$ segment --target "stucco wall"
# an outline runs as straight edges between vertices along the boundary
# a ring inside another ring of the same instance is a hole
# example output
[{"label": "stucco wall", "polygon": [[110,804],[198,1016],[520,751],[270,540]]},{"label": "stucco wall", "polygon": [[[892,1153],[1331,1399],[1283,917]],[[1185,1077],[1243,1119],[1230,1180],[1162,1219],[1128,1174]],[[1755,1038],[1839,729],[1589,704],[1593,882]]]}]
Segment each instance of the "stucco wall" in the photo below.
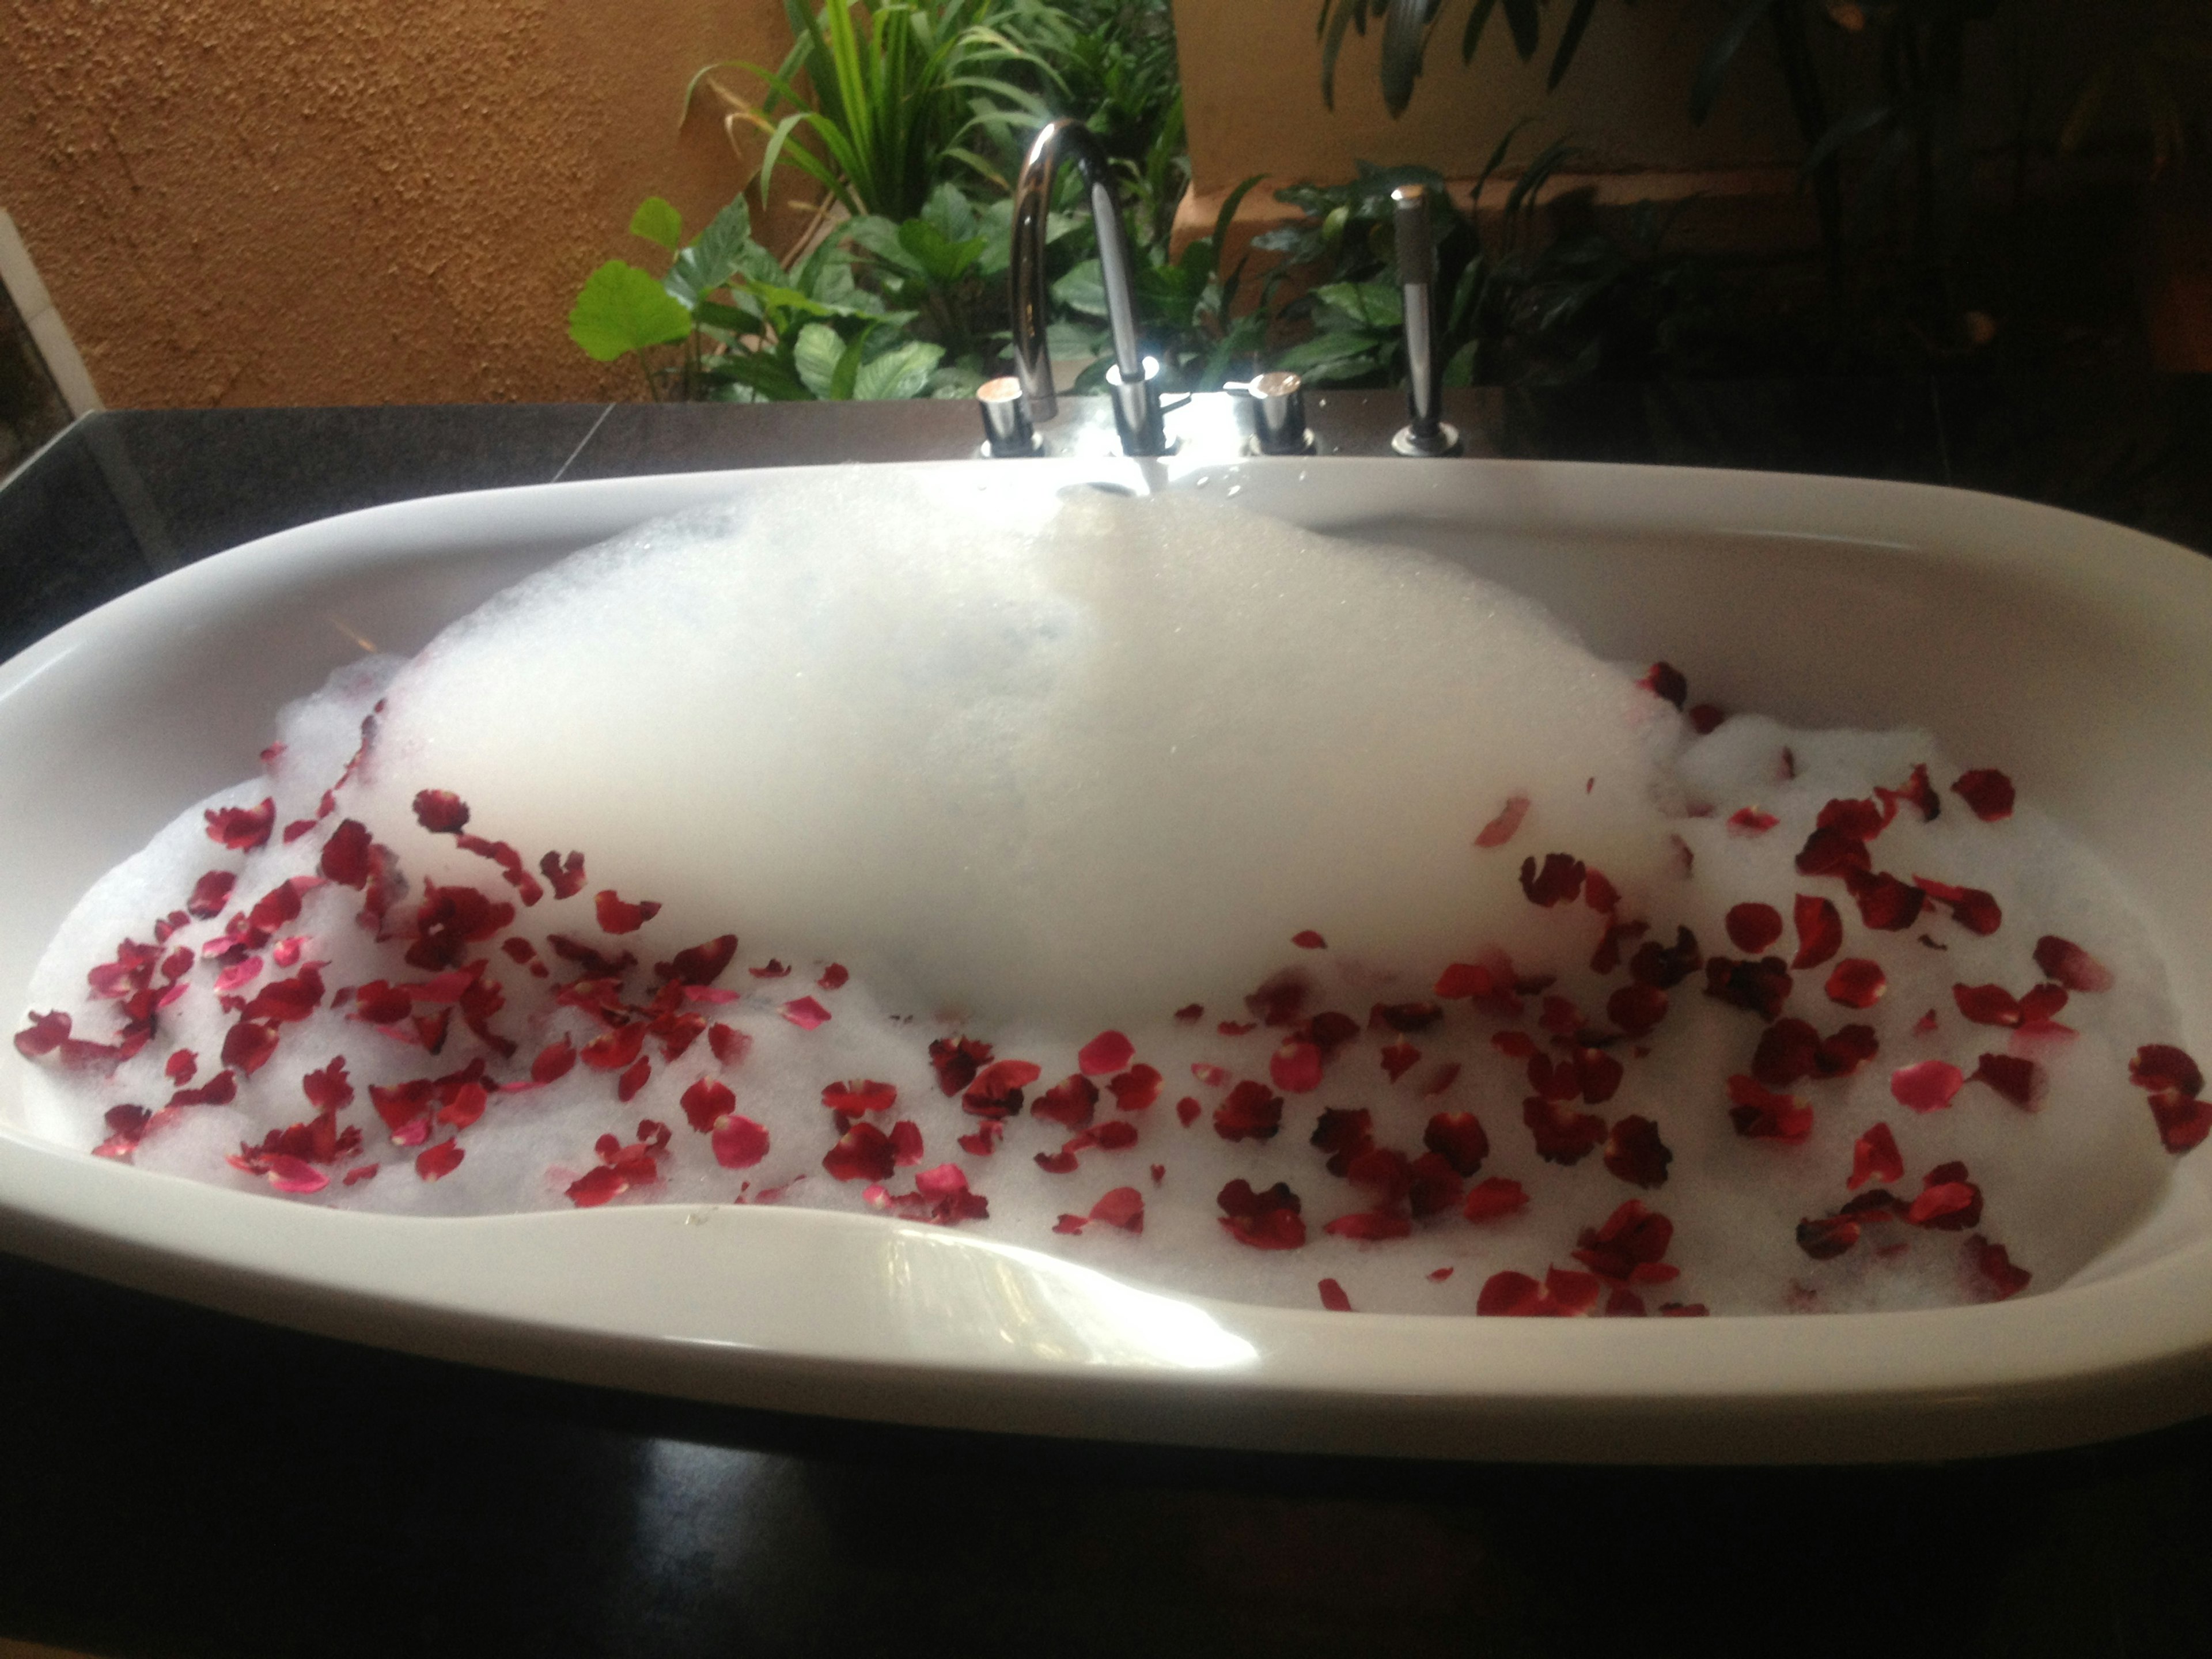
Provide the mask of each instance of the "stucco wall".
[{"label": "stucco wall", "polygon": [[777,0],[0,0],[0,207],[12,213],[104,398],[112,406],[580,398],[640,395],[635,368],[593,365],[565,338],[565,316],[583,276],[605,257],[652,253],[623,234],[631,208],[646,193],[666,195],[697,224],[745,178],[715,119],[701,114],[678,132],[680,93],[693,69],[719,57],[775,59],[789,41]]},{"label": "stucco wall", "polygon": [[1348,175],[1352,161],[1425,163],[1456,178],[1478,173],[1498,141],[1522,117],[1531,118],[1513,153],[1524,160],[1558,137],[1570,136],[1601,165],[1680,170],[1771,165],[1795,138],[1787,108],[1772,75],[1740,74],[1707,125],[1692,128],[1683,115],[1686,90],[1719,21],[1738,8],[1713,0],[1600,5],[1562,87],[1547,97],[1544,82],[1565,7],[1547,8],[1545,40],[1534,64],[1523,64],[1513,50],[1502,11],[1495,12],[1473,64],[1462,68],[1458,47],[1468,5],[1458,0],[1448,9],[1411,106],[1396,120],[1389,116],[1376,82],[1380,25],[1346,40],[1338,67],[1334,112],[1321,103],[1315,0],[1174,0],[1196,191],[1212,194],[1261,171],[1280,179],[1334,180]]}]

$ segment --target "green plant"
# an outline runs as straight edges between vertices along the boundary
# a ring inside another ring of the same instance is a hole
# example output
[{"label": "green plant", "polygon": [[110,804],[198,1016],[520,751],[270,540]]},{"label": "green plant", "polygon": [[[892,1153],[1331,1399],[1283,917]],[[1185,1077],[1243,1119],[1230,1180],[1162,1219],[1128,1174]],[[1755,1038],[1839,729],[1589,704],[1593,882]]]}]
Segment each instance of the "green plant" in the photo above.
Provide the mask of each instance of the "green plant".
[{"label": "green plant", "polygon": [[[1497,235],[1486,240],[1474,215],[1459,213],[1434,170],[1360,164],[1354,181],[1332,188],[1298,185],[1277,192],[1278,199],[1301,208],[1302,219],[1258,238],[1256,245],[1326,277],[1288,311],[1312,322],[1312,336],[1273,357],[1272,366],[1296,371],[1320,384],[1390,384],[1403,380],[1403,301],[1397,266],[1392,190],[1414,183],[1429,189],[1435,247],[1440,349],[1446,384],[1555,381],[1699,368],[1715,330],[1711,271],[1700,262],[1662,252],[1670,217],[1647,203],[1631,214],[1630,235],[1619,240],[1587,223],[1547,236],[1536,222],[1536,197],[1546,181],[1576,153],[1562,142],[1534,156],[1507,197]],[[1511,135],[1492,155],[1474,195],[1505,161]]]},{"label": "green plant", "polygon": [[789,269],[753,240],[744,198],[732,202],[690,242],[683,241],[681,218],[668,203],[653,197],[634,214],[630,231],[670,254],[668,271],[659,278],[622,259],[607,261],[588,277],[568,318],[570,338],[598,362],[636,356],[653,395],[744,402],[911,398],[929,392],[963,396],[973,384],[961,370],[942,370],[943,344],[904,336],[914,313],[895,311],[854,279],[853,252],[842,239],[827,240]]},{"label": "green plant", "polygon": [[[1036,0],[828,0],[817,15],[802,0],[784,0],[795,45],[776,69],[732,60],[707,65],[695,75],[685,95],[686,113],[703,86],[726,105],[729,122],[767,135],[757,180],[764,203],[779,164],[787,159],[817,184],[825,196],[854,216],[873,214],[899,222],[919,216],[933,190],[957,167],[1005,187],[995,168],[974,144],[1042,121],[1047,106],[1012,70],[1018,66],[1049,78],[1054,71],[1018,33],[1058,33],[1054,9]],[[766,90],[757,100],[736,94],[716,77],[733,68],[757,78]]]}]

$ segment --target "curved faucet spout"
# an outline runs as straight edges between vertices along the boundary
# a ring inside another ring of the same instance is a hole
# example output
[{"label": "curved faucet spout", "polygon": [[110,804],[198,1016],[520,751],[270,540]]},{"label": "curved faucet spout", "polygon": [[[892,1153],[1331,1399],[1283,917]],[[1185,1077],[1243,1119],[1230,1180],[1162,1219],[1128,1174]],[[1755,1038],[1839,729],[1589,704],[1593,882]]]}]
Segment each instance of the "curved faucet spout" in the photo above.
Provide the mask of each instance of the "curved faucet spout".
[{"label": "curved faucet spout", "polygon": [[1047,325],[1046,236],[1054,167],[1061,150],[1072,155],[1085,183],[1096,227],[1115,363],[1109,381],[1125,448],[1133,455],[1165,453],[1156,362],[1145,357],[1139,339],[1129,246],[1104,152],[1083,124],[1063,117],[1041,128],[1029,151],[1015,185],[1010,267],[1010,296],[1014,368],[1035,421],[1049,421],[1057,412]]}]

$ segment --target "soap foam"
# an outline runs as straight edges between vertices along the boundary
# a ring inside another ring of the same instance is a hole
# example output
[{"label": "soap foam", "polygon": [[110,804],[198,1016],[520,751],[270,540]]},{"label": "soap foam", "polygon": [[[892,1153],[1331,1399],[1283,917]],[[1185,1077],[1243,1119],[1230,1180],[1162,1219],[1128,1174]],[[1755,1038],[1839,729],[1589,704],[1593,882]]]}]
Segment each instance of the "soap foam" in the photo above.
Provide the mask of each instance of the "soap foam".
[{"label": "soap foam", "polygon": [[[1622,669],[1596,661],[1536,608],[1432,556],[1336,542],[1196,499],[985,490],[956,476],[906,483],[892,512],[836,514],[839,474],[763,483],[745,503],[659,522],[523,583],[455,625],[411,664],[371,658],[283,714],[268,776],[191,809],[86,896],[39,968],[31,1000],[104,1035],[113,1007],[85,996],[87,969],[173,910],[210,866],[242,872],[227,915],[290,878],[313,878],[335,824],[367,823],[420,898],[427,879],[517,902],[513,929],[557,975],[481,945],[510,1060],[452,1023],[435,1056],[327,998],[223,1103],[165,1112],[131,1155],[141,1169],[267,1190],[225,1157],[309,1115],[301,1079],[343,1054],[360,1095],[337,1117],[365,1142],[306,1203],[447,1216],[568,1206],[604,1134],[632,1144],[649,1119],[673,1135],[629,1201],[780,1201],[866,1212],[949,1164],[990,1206],[970,1228],[1188,1291],[1310,1307],[1327,1276],[1361,1310],[1467,1313],[1487,1274],[1569,1267],[1580,1235],[1632,1198],[1671,1218],[1679,1279],[1638,1293],[1741,1312],[1936,1305],[1984,1293],[1963,1237],[1881,1221],[1844,1257],[1809,1261],[1796,1224],[1841,1206],[1856,1139],[1879,1121],[1896,1133],[1907,1200],[1939,1164],[1963,1159],[1989,1197],[1980,1224],[2046,1288],[2119,1235],[2157,1194],[2168,1164],[2125,1074],[2127,1054],[2174,1026],[2162,969],[2111,878],[2029,807],[2002,823],[1903,810],[1873,845],[1880,867],[1988,889],[2006,921],[1980,938],[1934,910],[1905,933],[1869,933],[1840,884],[1793,866],[1824,803],[1948,766],[1925,733],[1802,732],[1740,714],[1703,738]],[[1864,1013],[1826,1000],[1826,966],[1798,972],[1787,1012],[1817,1025],[1873,1024],[1881,1052],[1853,1076],[1791,1086],[1815,1111],[1802,1146],[1741,1137],[1723,1083],[1749,1068],[1761,1021],[1680,983],[1657,1030],[1613,1046],[1626,1073],[1602,1116],[1650,1118],[1674,1157],[1662,1187],[1630,1187],[1593,1154],[1569,1168],[1540,1159],[1522,1120],[1528,1068],[1492,1040],[1516,1030],[1554,1048],[1549,995],[1595,1026],[1623,975],[1589,965],[1607,921],[1586,900],[1542,908],[1523,895],[1522,859],[1565,849],[1603,872],[1662,943],[1680,923],[1723,954],[1730,906],[1824,893],[1845,916],[1843,955],[1879,958],[1891,988]],[[455,1073],[481,1056],[489,1083],[519,1083],[549,1045],[584,1046],[605,1028],[552,990],[580,975],[551,936],[638,957],[623,994],[645,1004],[654,963],[726,931],[741,937],[738,959],[689,1009],[744,1039],[742,1059],[653,1041],[632,1098],[592,1066],[393,1134],[369,1087]],[[1435,1114],[1474,1112],[1492,1147],[1477,1178],[1518,1181],[1527,1208],[1477,1225],[1449,1208],[1378,1244],[1322,1231],[1373,1204],[1310,1143],[1322,1109],[1369,1110],[1376,1144],[1418,1157]],[[190,1048],[204,1085],[238,1019],[216,996],[209,958],[147,1048],[102,1076],[40,1070],[30,1126],[67,1145],[100,1143],[107,1107],[169,1097],[168,1058]],[[314,960],[331,990],[428,977],[355,921],[364,895],[330,883],[311,889],[240,998]],[[2118,981],[2064,1012],[2079,1037],[2032,1039],[1960,1019],[1952,985],[2033,983],[2033,943],[2047,931],[2087,944]],[[1092,1122],[1133,1127],[1133,1146],[1076,1147],[1073,1170],[1039,1167],[1079,1133],[1033,1110],[1108,1026],[1163,1079],[1154,1103],[1125,1114],[1103,1097]],[[841,1131],[821,1093],[848,1077],[890,1083],[926,1150],[883,1183],[836,1181],[822,1163]],[[453,791],[483,837],[587,856],[584,891],[525,905],[495,864],[417,823],[422,788]],[[988,1155],[957,1145],[989,1132],[939,1086],[927,1045],[958,1034],[1040,1069]],[[1247,994],[1287,975],[1361,1028],[1310,1089],[1274,1088],[1285,1037]],[[1949,1109],[1920,1117],[1889,1095],[1895,1066],[1940,1058],[1970,1073],[1986,1051],[2033,1053],[2049,1083],[2033,1113],[1969,1084]],[[1520,1015],[1460,1001],[1405,1034],[1370,1011],[1428,1000],[1442,969],[1503,952],[1530,988]],[[1216,1194],[1237,1179],[1299,1194],[1308,1243],[1263,1253],[1225,1235]],[[702,1078],[722,1082],[770,1143],[758,1164],[724,1169],[682,1103]],[[249,854],[214,847],[203,812],[270,797],[280,834]],[[1228,1141],[1215,1115],[1242,1081],[1265,1081],[1283,1103],[1279,1134]],[[1123,1186],[1145,1198],[1144,1233],[1054,1228]],[[603,934],[592,908],[601,890],[664,907],[634,933]],[[1506,845],[1473,844],[1513,797],[1532,803]],[[164,945],[203,951],[227,924],[188,920]],[[433,1182],[414,1160],[450,1140],[464,1161]],[[375,741],[321,812],[378,705]],[[784,1012],[805,996],[832,1017],[808,1030]],[[1730,827],[1744,805],[1777,818],[1763,836]],[[1394,1079],[1382,1066],[1388,1044],[1419,1050]]]}]

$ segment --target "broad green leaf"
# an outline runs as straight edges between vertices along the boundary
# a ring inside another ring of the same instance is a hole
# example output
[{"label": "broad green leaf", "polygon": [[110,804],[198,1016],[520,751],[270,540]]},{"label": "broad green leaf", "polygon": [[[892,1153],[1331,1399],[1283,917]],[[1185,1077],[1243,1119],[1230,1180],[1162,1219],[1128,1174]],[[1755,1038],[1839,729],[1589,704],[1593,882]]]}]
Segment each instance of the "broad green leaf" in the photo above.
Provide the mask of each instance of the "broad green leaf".
[{"label": "broad green leaf", "polygon": [[1329,367],[1353,361],[1371,365],[1373,351],[1379,343],[1378,337],[1349,331],[1322,333],[1292,346],[1271,359],[1270,367],[1313,376]]},{"label": "broad green leaf", "polygon": [[1095,258],[1079,264],[1051,287],[1051,296],[1070,309],[1102,319],[1109,316],[1101,264]]},{"label": "broad green leaf", "polygon": [[568,318],[568,337],[596,361],[609,362],[646,347],[684,340],[692,331],[691,312],[666,292],[661,283],[645,271],[622,260],[611,260],[590,274]]},{"label": "broad green leaf", "polygon": [[799,331],[793,362],[799,379],[817,398],[830,398],[838,363],[846,350],[845,343],[833,328],[823,323],[809,322]]},{"label": "broad green leaf", "polygon": [[721,210],[690,246],[680,252],[672,264],[665,283],[671,295],[689,306],[727,283],[740,269],[744,248],[751,242],[749,210],[742,195]]},{"label": "broad green leaf", "polygon": [[1108,332],[1103,326],[1072,319],[1050,322],[1048,325],[1048,348],[1052,359],[1061,362],[1086,361],[1110,349]]},{"label": "broad green leaf", "polygon": [[754,283],[788,286],[788,273],[768,250],[757,242],[749,242],[740,254],[738,274]]},{"label": "broad green leaf", "polygon": [[921,274],[920,264],[900,243],[898,225],[883,216],[871,215],[852,219],[841,228],[840,234],[870,254],[901,270]]},{"label": "broad green leaf", "polygon": [[939,367],[929,378],[927,387],[929,397],[938,399],[958,399],[973,396],[986,378],[982,371],[970,364],[957,364]]},{"label": "broad green leaf", "polygon": [[848,342],[831,377],[830,397],[840,400],[848,400],[855,397],[855,386],[866,355],[869,336],[874,331],[870,328],[863,331]]},{"label": "broad green leaf", "polygon": [[1365,327],[1395,328],[1403,323],[1403,297],[1399,287],[1373,282],[1362,283],[1338,283],[1322,285],[1314,290],[1316,298],[1355,324]]},{"label": "broad green leaf", "polygon": [[682,224],[679,212],[665,200],[656,196],[646,198],[637,208],[629,226],[629,233],[674,253],[681,246]]},{"label": "broad green leaf", "polygon": [[736,335],[750,334],[757,331],[763,325],[759,314],[711,301],[702,301],[695,309],[695,319],[701,325],[720,329]]},{"label": "broad green leaf", "polygon": [[932,282],[941,288],[951,285],[976,261],[985,245],[981,237],[971,237],[959,242],[950,240],[927,217],[908,220],[899,227],[898,236],[902,248],[917,261]]},{"label": "broad green leaf", "polygon": [[950,242],[957,243],[979,236],[981,230],[976,212],[966,196],[956,186],[949,182],[939,185],[927,201],[921,216]]},{"label": "broad green leaf", "polygon": [[925,390],[943,355],[943,347],[930,342],[908,341],[861,366],[851,395],[864,401],[912,398]]}]

